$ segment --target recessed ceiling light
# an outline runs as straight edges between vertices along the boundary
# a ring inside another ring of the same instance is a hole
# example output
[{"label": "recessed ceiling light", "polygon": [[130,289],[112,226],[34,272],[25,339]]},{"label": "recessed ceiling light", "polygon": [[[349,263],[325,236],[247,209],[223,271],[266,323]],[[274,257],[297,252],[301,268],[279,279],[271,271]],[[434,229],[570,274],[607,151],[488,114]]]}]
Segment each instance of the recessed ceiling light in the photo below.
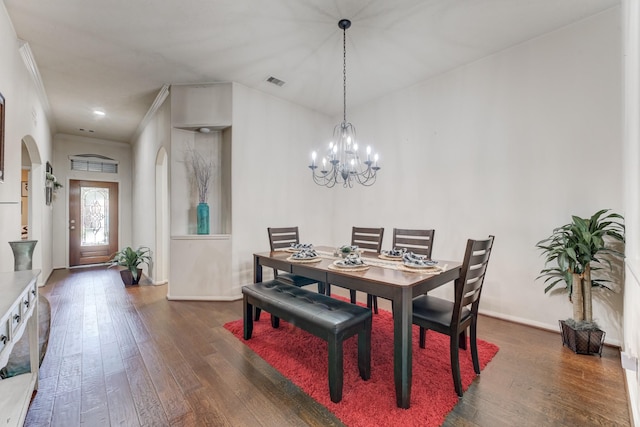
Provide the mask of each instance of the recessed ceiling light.
[{"label": "recessed ceiling light", "polygon": [[93,114],[96,116],[101,117],[103,117],[107,114],[104,111],[100,110],[93,110]]},{"label": "recessed ceiling light", "polygon": [[199,132],[204,133],[210,133],[211,129],[206,127],[198,128]]}]

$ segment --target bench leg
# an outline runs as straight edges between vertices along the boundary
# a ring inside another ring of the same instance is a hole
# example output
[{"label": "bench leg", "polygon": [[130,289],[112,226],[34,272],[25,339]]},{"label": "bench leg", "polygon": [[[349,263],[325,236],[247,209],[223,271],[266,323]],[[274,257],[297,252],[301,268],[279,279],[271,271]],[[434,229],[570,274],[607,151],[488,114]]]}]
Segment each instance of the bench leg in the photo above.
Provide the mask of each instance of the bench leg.
[{"label": "bench leg", "polygon": [[257,307],[255,309],[255,314],[254,318],[257,322],[258,320],[259,322],[260,318],[261,309]]},{"label": "bench leg", "polygon": [[279,326],[279,321],[280,319],[272,314],[271,315],[271,322],[272,328],[278,328]]},{"label": "bench leg", "polygon": [[371,336],[372,322],[371,318],[368,318],[365,323],[365,328],[358,333],[358,366],[360,375],[363,380],[367,380],[370,379],[371,371]]},{"label": "bench leg", "polygon": [[246,295],[244,295],[243,300],[243,312],[244,332],[243,336],[245,340],[251,339],[253,328],[253,306],[249,303]]},{"label": "bench leg", "polygon": [[329,359],[328,364],[330,397],[332,402],[336,403],[340,402],[342,398],[343,380],[343,346],[342,339],[332,335],[328,340],[328,347]]}]

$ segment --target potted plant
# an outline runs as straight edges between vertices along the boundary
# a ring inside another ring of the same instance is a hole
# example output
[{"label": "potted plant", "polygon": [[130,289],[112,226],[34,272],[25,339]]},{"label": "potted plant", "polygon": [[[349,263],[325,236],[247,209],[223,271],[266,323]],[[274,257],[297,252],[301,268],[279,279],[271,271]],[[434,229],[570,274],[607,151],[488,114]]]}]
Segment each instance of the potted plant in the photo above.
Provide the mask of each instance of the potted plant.
[{"label": "potted plant", "polygon": [[137,285],[138,284],[142,274],[141,264],[146,264],[148,267],[151,260],[151,252],[149,248],[141,246],[137,250],[133,250],[131,247],[127,247],[115,253],[111,258],[109,267],[118,266],[126,267],[120,273],[125,286]]},{"label": "potted plant", "polygon": [[558,285],[563,285],[573,306],[573,318],[560,322],[563,338],[563,344],[571,348],[574,352],[584,354],[600,353],[604,339],[604,333],[593,320],[592,311],[592,287],[610,288],[606,279],[593,277],[591,273],[601,273],[604,265],[611,271],[611,262],[607,257],[624,257],[624,253],[609,247],[605,238],[624,243],[624,225],[622,216],[605,209],[597,212],[589,218],[573,216],[571,222],[555,229],[549,237],[537,243],[536,247],[540,249],[545,257],[545,267],[538,278],[545,277],[545,294]]}]

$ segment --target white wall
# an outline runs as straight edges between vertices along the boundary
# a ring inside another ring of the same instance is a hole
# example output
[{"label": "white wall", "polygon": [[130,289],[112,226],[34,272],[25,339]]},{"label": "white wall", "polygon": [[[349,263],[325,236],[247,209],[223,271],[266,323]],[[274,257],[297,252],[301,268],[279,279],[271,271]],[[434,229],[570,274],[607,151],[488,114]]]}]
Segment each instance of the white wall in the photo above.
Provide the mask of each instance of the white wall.
[{"label": "white wall", "polygon": [[[69,201],[68,196],[69,180],[84,180],[118,182],[119,204],[119,248],[132,245],[132,165],[131,146],[125,143],[63,134],[57,134],[54,139],[54,156],[52,164],[55,176],[65,186],[56,192],[52,203],[53,211],[53,231],[54,253],[53,260],[55,268],[64,268],[69,266],[69,232],[68,228],[69,210]],[[118,174],[71,170],[69,155],[93,154],[107,157],[118,161]],[[135,206],[144,206],[137,202]]]},{"label": "white wall", "polygon": [[[170,154],[170,103],[167,99],[158,109],[147,125],[133,144],[133,175],[132,190],[136,208],[132,209],[132,234],[131,243],[133,247],[144,246],[151,248],[154,260],[157,252],[156,231],[156,217],[155,213],[156,203],[156,162],[159,150],[162,146]],[[145,273],[155,281],[156,277],[152,264],[151,269],[145,268]],[[161,276],[161,281],[167,278]]]},{"label": "white wall", "polygon": [[52,145],[49,125],[41,101],[38,97],[34,83],[29,74],[19,53],[18,40],[3,3],[0,3],[0,76],[0,92],[4,96],[6,104],[5,115],[5,171],[4,182],[0,184],[0,271],[13,271],[13,256],[9,246],[6,242],[20,239],[20,192],[22,140],[27,141],[31,151],[32,161],[38,161],[32,168],[32,220],[30,238],[38,240],[33,259],[33,268],[42,270],[38,283],[43,283],[52,271],[51,208],[46,206],[44,196],[45,162],[51,158]]},{"label": "white wall", "polygon": [[334,192],[313,184],[307,164],[311,161],[310,152],[330,138],[334,124],[328,117],[274,97],[238,84],[233,84],[233,122],[232,175],[233,197],[232,205],[233,243],[233,283],[238,289],[236,294],[240,294],[239,286],[253,281],[253,252],[269,250],[267,227],[300,226],[300,239],[307,242],[329,242],[334,224]]},{"label": "white wall", "polygon": [[[346,115],[357,127],[361,145],[371,143],[381,154],[382,171],[374,187],[349,190],[334,189],[334,239],[347,243],[351,225],[384,226],[386,230],[385,246],[391,246],[392,228],[435,228],[434,258],[461,260],[467,238],[481,238],[494,233],[496,239],[482,302],[483,309],[499,316],[557,330],[557,321],[571,316],[571,307],[565,295],[544,295],[542,281],[534,281],[544,264],[534,244],[550,234],[553,228],[571,221],[571,215],[589,216],[601,208],[610,208],[622,214],[621,51],[618,8],[509,49],[350,111]],[[607,342],[621,344],[622,294],[604,295],[598,293],[594,302],[594,314],[607,334]]]},{"label": "white wall", "polygon": [[624,148],[625,190],[624,197],[626,218],[627,256],[624,305],[624,338],[623,355],[628,356],[629,363],[622,363],[625,368],[629,398],[634,425],[640,425],[640,379],[638,358],[640,354],[640,313],[637,308],[640,304],[640,251],[638,239],[640,238],[640,201],[638,197],[640,190],[640,25],[640,5],[637,0],[624,0],[623,6],[624,83]]}]

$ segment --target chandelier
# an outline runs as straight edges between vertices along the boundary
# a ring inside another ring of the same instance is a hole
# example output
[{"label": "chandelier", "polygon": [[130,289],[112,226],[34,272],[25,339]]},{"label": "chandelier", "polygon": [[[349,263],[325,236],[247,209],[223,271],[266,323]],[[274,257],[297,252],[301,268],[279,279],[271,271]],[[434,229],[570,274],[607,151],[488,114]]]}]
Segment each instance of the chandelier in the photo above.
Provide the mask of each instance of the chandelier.
[{"label": "chandelier", "polygon": [[335,126],[332,139],[326,154],[321,160],[320,164],[317,164],[317,152],[312,152],[312,162],[309,166],[315,183],[330,188],[338,184],[351,188],[355,182],[365,186],[370,186],[375,182],[378,170],[378,154],[372,155],[370,145],[366,149],[366,160],[361,159],[358,150],[355,127],[346,120],[346,31],[351,25],[351,21],[347,19],[341,19],[338,23],[339,28],[343,30],[343,121]]}]

